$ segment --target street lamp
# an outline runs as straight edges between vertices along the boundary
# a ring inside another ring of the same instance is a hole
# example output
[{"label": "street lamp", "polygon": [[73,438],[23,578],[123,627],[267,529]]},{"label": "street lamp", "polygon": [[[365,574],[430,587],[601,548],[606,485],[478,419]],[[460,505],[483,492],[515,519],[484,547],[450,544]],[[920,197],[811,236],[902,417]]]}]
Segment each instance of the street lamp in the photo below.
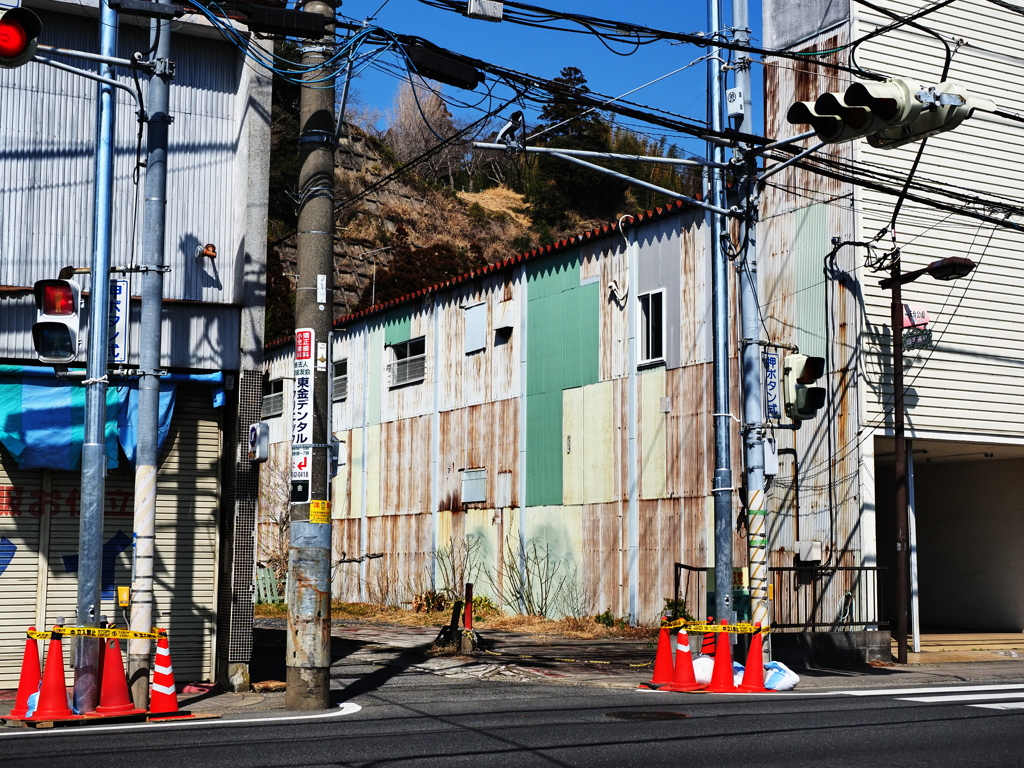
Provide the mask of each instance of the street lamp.
[{"label": "street lamp", "polygon": [[925,274],[939,280],[952,280],[969,274],[977,267],[974,262],[964,257],[949,257],[935,261],[921,269],[901,274],[898,252],[889,277],[880,282],[882,289],[891,289],[891,318],[893,361],[893,415],[895,450],[896,516],[896,625],[897,659],[900,664],[907,663],[909,564],[908,483],[905,431],[903,357],[902,335],[903,319],[902,285],[912,282]]}]

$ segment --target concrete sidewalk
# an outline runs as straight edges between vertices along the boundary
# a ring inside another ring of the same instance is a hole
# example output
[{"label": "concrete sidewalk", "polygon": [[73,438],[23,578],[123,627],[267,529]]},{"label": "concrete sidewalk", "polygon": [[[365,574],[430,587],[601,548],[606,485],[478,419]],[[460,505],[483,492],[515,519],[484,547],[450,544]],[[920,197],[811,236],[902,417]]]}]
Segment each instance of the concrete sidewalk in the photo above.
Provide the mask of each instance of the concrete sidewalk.
[{"label": "concrete sidewalk", "polygon": [[[651,678],[655,643],[615,639],[578,640],[546,635],[483,630],[481,649],[471,656],[436,655],[429,653],[439,627],[411,627],[335,622],[332,631],[332,687],[340,698],[347,698],[388,685],[444,685],[446,681],[494,680],[516,685],[540,681],[573,685],[632,689]],[[802,679],[796,691],[862,688],[913,687],[938,684],[950,685],[1024,682],[1024,635],[946,633],[923,636],[921,653],[911,654],[908,665],[885,664],[849,669],[796,670]],[[279,690],[229,694],[209,685],[185,686],[179,694],[180,707],[193,712],[235,716],[284,708],[284,693]],[[256,619],[252,679],[258,689],[261,683],[285,680],[285,619]],[[13,706],[14,691],[0,693],[0,716]]]}]

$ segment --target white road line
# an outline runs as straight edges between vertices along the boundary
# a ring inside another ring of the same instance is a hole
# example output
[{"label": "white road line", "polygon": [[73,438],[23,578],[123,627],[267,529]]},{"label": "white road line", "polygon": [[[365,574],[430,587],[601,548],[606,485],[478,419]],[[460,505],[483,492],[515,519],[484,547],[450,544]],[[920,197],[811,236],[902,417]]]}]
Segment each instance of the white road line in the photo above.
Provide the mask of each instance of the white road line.
[{"label": "white road line", "polygon": [[1024,690],[1024,684],[993,684],[991,685],[963,686],[944,686],[892,689],[862,690],[836,691],[844,695],[859,696],[896,696],[912,694],[925,694],[932,693],[1013,690]]},{"label": "white road line", "polygon": [[1003,702],[1005,703],[982,704],[971,704],[967,706],[978,708],[985,708],[999,710],[1009,710],[1024,709],[1024,702]]},{"label": "white road line", "polygon": [[1007,693],[995,693],[951,695],[909,697],[900,697],[896,700],[930,703],[963,702],[1002,699],[1024,698],[1024,691]]},{"label": "white road line", "polygon": [[118,725],[90,725],[48,729],[0,729],[0,738],[7,738],[31,736],[84,735],[99,732],[122,731],[134,731],[144,729],[165,729],[177,726],[211,726],[244,725],[259,723],[288,723],[306,721],[353,714],[361,710],[361,706],[353,703],[345,703],[333,710],[307,715],[231,719],[177,720],[165,722],[152,722]]}]

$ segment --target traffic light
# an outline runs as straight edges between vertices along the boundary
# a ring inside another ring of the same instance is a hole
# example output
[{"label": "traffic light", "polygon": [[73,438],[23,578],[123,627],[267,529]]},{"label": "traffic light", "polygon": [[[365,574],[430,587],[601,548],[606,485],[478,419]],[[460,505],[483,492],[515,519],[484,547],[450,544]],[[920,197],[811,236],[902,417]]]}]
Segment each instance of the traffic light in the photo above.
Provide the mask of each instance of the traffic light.
[{"label": "traffic light", "polygon": [[79,316],[81,288],[75,281],[63,279],[38,280],[34,285],[37,319],[32,328],[34,345],[40,362],[54,364],[65,364],[74,361],[78,354]]},{"label": "traffic light", "polygon": [[38,42],[37,39],[42,29],[42,25],[35,13],[24,8],[14,8],[0,11],[0,68],[16,68],[32,60],[35,55]]},{"label": "traffic light", "polygon": [[826,391],[824,387],[810,386],[824,374],[825,360],[821,357],[793,354],[785,357],[784,363],[783,382],[785,409],[788,416],[795,420],[805,420],[814,418],[820,408],[824,406],[826,398]]},{"label": "traffic light", "polygon": [[884,82],[854,83],[843,94],[824,93],[814,102],[797,102],[790,107],[786,119],[792,124],[810,124],[821,140],[827,143],[837,143],[865,137],[873,147],[890,149],[956,128],[978,108],[994,110],[996,105],[988,99],[970,96],[964,87],[950,80],[935,86],[920,86],[902,78],[893,78]]}]

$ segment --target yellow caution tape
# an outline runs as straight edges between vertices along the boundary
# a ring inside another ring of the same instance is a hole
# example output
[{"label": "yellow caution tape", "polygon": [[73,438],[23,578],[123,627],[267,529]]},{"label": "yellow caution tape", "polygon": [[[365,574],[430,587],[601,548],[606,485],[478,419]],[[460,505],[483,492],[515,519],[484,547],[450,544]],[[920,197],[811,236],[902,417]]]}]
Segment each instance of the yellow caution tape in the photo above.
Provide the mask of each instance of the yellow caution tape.
[{"label": "yellow caution tape", "polygon": [[[157,640],[166,635],[166,631],[155,629],[151,632],[139,632],[125,629],[80,627],[58,627],[56,633],[60,636],[85,636],[109,639],[113,638],[120,639],[146,639]],[[49,631],[26,631],[27,637],[38,640],[47,640],[52,638],[54,633]]]},{"label": "yellow caution tape", "polygon": [[724,632],[728,633],[749,634],[759,633],[767,635],[770,631],[770,626],[759,627],[750,623],[740,623],[733,625],[715,624],[679,619],[679,620],[662,624],[661,629],[684,629],[688,632],[707,633]]}]

